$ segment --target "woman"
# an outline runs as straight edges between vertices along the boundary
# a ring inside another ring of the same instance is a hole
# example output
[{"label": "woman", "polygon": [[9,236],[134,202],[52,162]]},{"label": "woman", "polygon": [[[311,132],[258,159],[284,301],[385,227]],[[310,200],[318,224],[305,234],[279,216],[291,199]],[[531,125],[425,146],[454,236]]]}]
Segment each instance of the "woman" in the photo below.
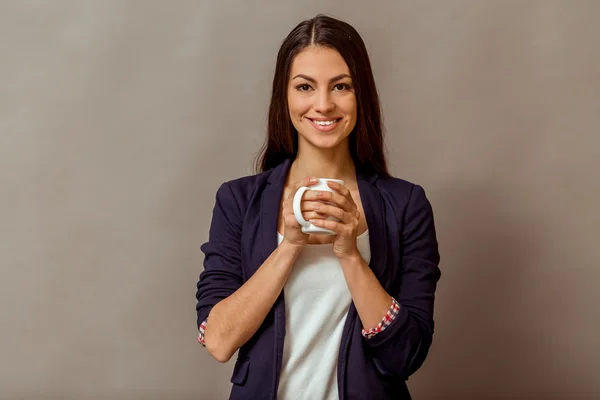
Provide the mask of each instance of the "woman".
[{"label": "woman", "polygon": [[[389,175],[385,161],[379,102],[366,48],[357,31],[345,22],[320,15],[299,24],[285,39],[278,54],[269,113],[267,140],[257,161],[258,174],[224,183],[217,192],[208,242],[200,247],[205,255],[204,268],[197,286],[199,340],[216,360],[226,363],[239,348],[230,399],[410,399],[405,380],[422,365],[432,341],[434,292],[440,276],[438,249],[431,206],[421,187]],[[296,189],[316,183],[310,178],[334,178],[344,180],[344,184],[329,183],[333,192],[308,190],[302,198],[301,207],[304,218],[333,231],[335,235],[303,234],[291,208]]]}]

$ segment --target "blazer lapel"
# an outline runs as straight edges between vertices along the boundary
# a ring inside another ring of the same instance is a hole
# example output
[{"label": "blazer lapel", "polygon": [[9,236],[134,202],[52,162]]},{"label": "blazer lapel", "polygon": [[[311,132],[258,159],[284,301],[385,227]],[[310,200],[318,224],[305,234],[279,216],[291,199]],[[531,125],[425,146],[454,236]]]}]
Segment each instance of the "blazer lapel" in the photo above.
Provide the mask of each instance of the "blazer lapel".
[{"label": "blazer lapel", "polygon": [[369,265],[371,269],[381,283],[387,261],[387,236],[385,218],[385,210],[382,196],[374,184],[377,179],[377,175],[369,175],[357,172],[357,181],[362,204],[364,210],[369,232],[369,240],[371,252],[371,259]]},{"label": "blazer lapel", "polygon": [[286,178],[292,161],[288,159],[276,167],[269,176],[267,184],[261,196],[261,243],[262,259],[265,260],[277,247],[277,235],[278,221],[280,210],[280,205]]},{"label": "blazer lapel", "polygon": [[[280,205],[285,182],[289,168],[291,164],[291,160],[287,160],[275,167],[267,179],[267,184],[262,193],[260,208],[260,239],[256,242],[261,244],[258,250],[262,251],[262,264],[277,247],[277,235],[278,221],[280,210]],[[275,348],[273,364],[272,398],[276,397],[277,390],[281,367],[285,334],[285,303],[283,289],[274,304],[274,330]]]}]

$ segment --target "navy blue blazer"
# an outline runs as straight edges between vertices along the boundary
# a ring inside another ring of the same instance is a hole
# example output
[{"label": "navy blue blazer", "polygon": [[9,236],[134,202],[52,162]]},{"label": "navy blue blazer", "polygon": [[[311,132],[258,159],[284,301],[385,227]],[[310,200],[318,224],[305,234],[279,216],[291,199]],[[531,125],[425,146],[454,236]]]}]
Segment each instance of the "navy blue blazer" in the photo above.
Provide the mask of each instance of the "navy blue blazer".
[{"label": "navy blue blazer", "polygon": [[[440,276],[438,247],[432,209],[422,187],[397,178],[382,178],[375,174],[367,174],[357,171],[358,187],[369,231],[371,254],[370,267],[385,290],[401,304],[400,313],[389,327],[370,339],[365,339],[361,333],[362,325],[353,302],[347,316],[340,345],[337,373],[339,398],[344,400],[365,399],[411,399],[405,382],[423,363],[430,347],[434,330],[434,293]],[[277,228],[280,203],[291,160],[287,160],[272,170],[226,182],[218,188],[208,240],[200,247],[204,254],[204,270],[200,275],[197,287],[197,326],[207,318],[213,306],[233,293],[252,276],[277,246]],[[251,339],[239,349],[238,356],[231,379],[233,386],[229,397],[234,400],[249,400],[276,399],[282,360],[285,332],[285,298],[283,290],[261,326]]]}]

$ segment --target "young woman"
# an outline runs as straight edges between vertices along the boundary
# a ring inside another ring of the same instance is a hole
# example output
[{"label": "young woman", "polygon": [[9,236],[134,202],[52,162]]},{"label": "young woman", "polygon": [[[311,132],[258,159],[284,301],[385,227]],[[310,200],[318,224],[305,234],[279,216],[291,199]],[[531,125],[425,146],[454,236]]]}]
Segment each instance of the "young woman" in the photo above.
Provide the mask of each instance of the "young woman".
[{"label": "young woman", "polygon": [[[405,381],[422,365],[432,341],[434,294],[440,276],[438,250],[432,209],[421,186],[390,176],[385,161],[379,102],[366,48],[356,29],[346,23],[321,14],[296,26],[283,42],[277,57],[269,115],[267,139],[257,161],[257,174],[223,183],[217,193],[208,242],[200,246],[205,255],[204,268],[197,285],[198,340],[218,362],[226,362],[239,350],[233,373],[231,399],[272,399],[287,400],[310,399],[411,399]],[[298,187],[315,185],[315,178],[339,178],[344,184],[329,183],[332,192],[308,190],[300,201],[303,217],[317,226],[333,230],[334,235],[304,234],[293,212],[292,201]]]}]

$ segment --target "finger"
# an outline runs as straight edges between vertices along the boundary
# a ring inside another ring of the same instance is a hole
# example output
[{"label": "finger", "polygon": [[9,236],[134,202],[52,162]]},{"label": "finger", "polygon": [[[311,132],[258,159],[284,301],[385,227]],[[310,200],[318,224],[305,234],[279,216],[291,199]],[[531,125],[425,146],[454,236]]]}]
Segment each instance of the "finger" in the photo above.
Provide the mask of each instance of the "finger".
[{"label": "finger", "polygon": [[347,224],[353,222],[350,214],[342,209],[338,207],[330,205],[322,204],[316,208],[316,211],[320,213],[325,215],[334,217],[340,220],[342,223]]},{"label": "finger", "polygon": [[[301,212],[315,211],[315,209],[322,205],[322,202],[312,202],[303,200],[301,203]],[[285,214],[294,214],[293,207],[293,198],[284,200],[281,212]]]},{"label": "finger", "polygon": [[336,221],[334,221],[326,219],[313,219],[308,222],[310,222],[316,226],[331,230],[339,234],[342,233],[344,225]]},{"label": "finger", "polygon": [[322,202],[312,201],[304,201],[304,199],[301,203],[301,211],[313,211],[317,209],[324,204]]},{"label": "finger", "polygon": [[293,189],[290,194],[291,195],[292,199],[296,192],[300,187],[307,186],[312,186],[318,183],[318,178],[314,177],[306,177],[304,178],[299,180],[294,184]]},{"label": "finger", "polygon": [[316,219],[324,219],[328,216],[317,212],[311,211],[312,212],[307,212],[303,213],[303,216],[305,220]]},{"label": "finger", "polygon": [[333,203],[347,212],[351,212],[356,206],[352,203],[345,197],[340,194],[335,192],[321,191],[310,190],[305,193],[304,200],[307,201],[316,201]]},{"label": "finger", "polygon": [[327,181],[328,186],[344,197],[346,198],[353,203],[354,203],[350,190],[348,189],[343,185],[337,182],[333,181]]}]

